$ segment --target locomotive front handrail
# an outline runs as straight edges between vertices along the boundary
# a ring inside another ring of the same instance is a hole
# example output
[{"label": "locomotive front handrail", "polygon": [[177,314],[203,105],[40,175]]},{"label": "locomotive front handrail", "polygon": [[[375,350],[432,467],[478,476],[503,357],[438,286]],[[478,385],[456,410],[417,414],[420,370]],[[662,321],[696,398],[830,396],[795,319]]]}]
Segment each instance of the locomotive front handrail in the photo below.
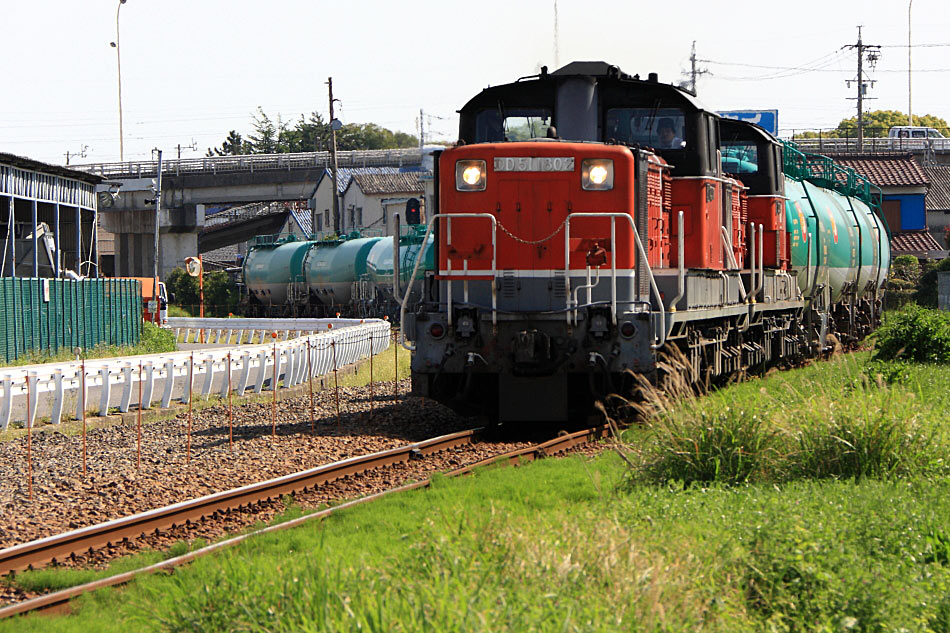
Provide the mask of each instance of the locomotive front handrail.
[{"label": "locomotive front handrail", "polygon": [[[572,218],[609,218],[611,222],[611,306],[613,325],[617,324],[616,249],[616,218],[624,218],[629,223],[633,232],[636,245],[648,277],[652,289],[655,295],[659,309],[659,328],[654,322],[654,339],[657,340],[656,331],[660,332],[659,341],[654,343],[653,348],[659,348],[665,344],[666,336],[666,315],[662,296],[659,291],[644,247],[632,215],[628,213],[618,212],[578,212],[569,214],[565,220],[565,274],[567,313],[567,319],[570,324],[572,304],[570,288],[570,222]],[[636,284],[640,281],[638,272],[636,278]],[[624,303],[637,303],[633,299]]]},{"label": "locomotive front handrail", "polygon": [[[424,259],[425,251],[429,244],[428,239],[437,220],[444,218],[449,221],[453,218],[481,218],[490,219],[492,226],[492,256],[491,279],[492,305],[492,324],[497,326],[497,291],[495,281],[497,270],[497,220],[493,214],[486,213],[447,214],[438,213],[432,216],[429,220],[405,295],[400,303],[400,323],[404,322],[406,307],[416,279],[420,262]],[[452,301],[452,283],[449,279],[447,291],[447,306],[449,317],[449,325],[451,325]],[[399,342],[406,350],[415,351],[415,345],[407,345],[404,330],[400,327],[399,336]],[[451,224],[447,221],[447,243],[451,243]],[[462,276],[466,277],[471,276],[467,268]],[[451,260],[448,260],[448,272],[451,272]],[[435,262],[438,271],[439,262]]]},{"label": "locomotive front handrail", "polygon": [[[579,212],[570,214],[564,219],[565,237],[565,279],[567,302],[567,318],[569,323],[572,309],[576,307],[572,305],[570,283],[570,222],[572,218],[602,218],[611,220],[611,303],[612,319],[615,326],[617,321],[616,250],[616,218],[624,218],[630,224],[638,251],[643,262],[652,291],[656,298],[659,309],[659,328],[654,322],[654,348],[662,347],[666,340],[666,320],[665,307],[651,268],[648,262],[648,257],[632,216],[628,213],[614,212]],[[497,274],[497,218],[491,213],[441,214],[432,215],[427,224],[426,230],[407,290],[400,303],[400,323],[404,319],[409,297],[428,244],[428,238],[437,220],[444,218],[447,222],[447,244],[451,244],[451,219],[482,218],[490,220],[492,227],[492,255],[491,278],[492,302],[492,324],[497,326],[497,290],[495,282]],[[415,351],[415,344],[407,344],[404,331],[400,330],[399,341],[404,348],[410,351]],[[450,278],[447,289],[447,309],[450,316],[452,311],[452,284]],[[480,271],[468,271],[467,266],[462,270],[462,279],[485,275]],[[631,299],[623,302],[628,304],[639,303]],[[451,260],[446,271],[451,276]]]}]

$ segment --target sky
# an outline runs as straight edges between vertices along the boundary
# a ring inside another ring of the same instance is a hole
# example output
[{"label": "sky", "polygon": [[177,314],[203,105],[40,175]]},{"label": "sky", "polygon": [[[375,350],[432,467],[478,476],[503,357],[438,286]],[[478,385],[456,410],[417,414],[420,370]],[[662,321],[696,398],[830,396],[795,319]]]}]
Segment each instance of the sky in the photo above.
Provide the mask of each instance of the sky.
[{"label": "sky", "polygon": [[[457,109],[484,87],[503,83],[575,60],[604,60],[631,74],[657,72],[662,82],[681,82],[694,39],[701,67],[711,71],[698,80],[698,96],[710,110],[778,109],[780,133],[834,126],[843,118],[855,115],[855,88],[845,84],[856,75],[856,54],[842,46],[857,42],[857,25],[863,25],[863,42],[882,46],[866,108],[908,110],[908,1],[902,0],[763,2],[639,2],[631,0],[485,0],[478,2],[407,0],[328,2],[313,0],[128,0],[119,10],[125,161],[149,160],[154,147],[167,157],[196,158],[221,143],[232,128],[245,135],[253,130],[253,116],[259,105],[270,117],[291,121],[316,110],[327,118],[327,78],[333,76],[334,96],[342,101],[338,116],[344,123],[373,123],[416,135],[420,108],[425,112],[426,139],[450,141],[457,137]],[[0,93],[0,151],[57,164],[97,163],[120,160],[116,41],[117,0],[4,1],[4,87]],[[950,45],[950,19],[940,0],[916,0],[912,6],[913,112],[950,119]]]}]

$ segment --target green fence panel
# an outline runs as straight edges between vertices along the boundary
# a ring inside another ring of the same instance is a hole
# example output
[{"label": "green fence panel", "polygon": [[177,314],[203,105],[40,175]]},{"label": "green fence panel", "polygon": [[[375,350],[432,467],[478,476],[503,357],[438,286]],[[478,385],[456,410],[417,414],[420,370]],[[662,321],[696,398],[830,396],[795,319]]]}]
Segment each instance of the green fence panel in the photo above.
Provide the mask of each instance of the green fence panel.
[{"label": "green fence panel", "polygon": [[136,280],[116,279],[56,280],[12,278],[0,278],[0,358],[9,362],[31,353],[55,352],[64,348],[71,350],[76,347],[87,349],[100,345],[124,346],[137,344],[142,336],[142,304],[140,283]]}]

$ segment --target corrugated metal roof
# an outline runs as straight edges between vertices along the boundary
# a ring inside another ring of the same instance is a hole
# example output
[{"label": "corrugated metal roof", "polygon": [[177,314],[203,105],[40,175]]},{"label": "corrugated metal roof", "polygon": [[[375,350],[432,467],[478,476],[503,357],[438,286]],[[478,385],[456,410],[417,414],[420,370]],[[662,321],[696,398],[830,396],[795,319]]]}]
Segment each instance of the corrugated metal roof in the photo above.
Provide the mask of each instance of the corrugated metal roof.
[{"label": "corrugated metal roof", "polygon": [[[416,173],[421,172],[421,166],[394,167],[390,166],[385,166],[381,167],[340,167],[337,188],[339,193],[343,194],[350,183],[353,176],[365,174],[383,174]],[[332,178],[332,168],[327,168],[316,185],[319,185],[323,178]]]},{"label": "corrugated metal roof", "polygon": [[867,178],[874,184],[882,188],[891,187],[925,186],[929,184],[926,174],[921,166],[914,158],[911,153],[901,155],[876,156],[872,155],[829,155],[840,165],[850,167]]},{"label": "corrugated metal roof", "polygon": [[369,194],[422,193],[424,188],[419,178],[420,172],[413,173],[393,173],[371,174],[355,174],[352,179],[360,188],[364,194]]},{"label": "corrugated metal roof", "polygon": [[930,183],[930,188],[926,196],[926,209],[929,211],[939,211],[950,210],[950,166],[940,165],[938,166],[929,166],[924,168]]},{"label": "corrugated metal roof", "polygon": [[292,220],[295,222],[300,229],[303,235],[308,236],[314,234],[312,222],[312,211],[308,210],[303,210],[291,209],[290,211]]},{"label": "corrugated metal roof", "polygon": [[19,168],[49,174],[53,174],[73,179],[92,184],[98,184],[105,179],[97,175],[81,171],[73,170],[68,167],[57,166],[12,154],[0,152],[0,163],[10,165]]},{"label": "corrugated metal roof", "polygon": [[947,250],[943,249],[933,236],[927,230],[909,231],[892,234],[891,247],[894,256],[906,254],[930,258],[942,258],[947,256]]}]

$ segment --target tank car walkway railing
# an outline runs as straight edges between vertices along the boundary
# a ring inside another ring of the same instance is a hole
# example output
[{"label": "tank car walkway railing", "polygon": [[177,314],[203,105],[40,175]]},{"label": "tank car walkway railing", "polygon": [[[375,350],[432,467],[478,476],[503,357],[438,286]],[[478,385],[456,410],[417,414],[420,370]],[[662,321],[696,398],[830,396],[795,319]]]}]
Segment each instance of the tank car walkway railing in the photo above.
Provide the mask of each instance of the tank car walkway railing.
[{"label": "tank car walkway railing", "polygon": [[[187,404],[194,393],[227,396],[230,391],[239,396],[250,390],[260,394],[268,382],[270,390],[293,387],[306,381],[309,376],[323,376],[341,367],[387,350],[390,339],[389,321],[377,319],[172,319],[168,320],[179,333],[206,333],[205,342],[227,340],[238,335],[265,340],[264,344],[222,346],[197,350],[6,368],[0,369],[0,430],[5,430],[14,419],[32,429],[38,416],[48,417],[51,424],[59,424],[68,409],[73,409],[78,420],[90,409],[106,416],[113,409],[125,413],[133,406],[150,409],[158,402],[164,409],[175,399]],[[98,398],[90,398],[90,391],[97,391]]]}]

